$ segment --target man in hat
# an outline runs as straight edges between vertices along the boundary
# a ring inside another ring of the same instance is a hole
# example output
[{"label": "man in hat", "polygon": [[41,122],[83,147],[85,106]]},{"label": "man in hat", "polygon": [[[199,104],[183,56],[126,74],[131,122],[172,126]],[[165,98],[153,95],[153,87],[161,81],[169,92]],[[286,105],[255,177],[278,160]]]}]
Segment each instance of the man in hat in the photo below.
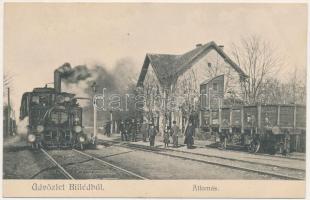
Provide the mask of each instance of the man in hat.
[{"label": "man in hat", "polygon": [[105,126],[105,132],[108,137],[110,137],[111,133],[111,123],[112,122],[108,121]]},{"label": "man in hat", "polygon": [[188,149],[192,148],[194,143],[194,141],[193,137],[195,129],[192,122],[190,121],[186,129],[185,134],[185,139],[184,144],[186,144]]},{"label": "man in hat", "polygon": [[176,121],[173,121],[173,125],[171,129],[172,133],[173,147],[178,147],[178,137],[180,132],[180,128],[176,125]]},{"label": "man in hat", "polygon": [[120,125],[120,129],[121,137],[122,141],[126,141],[125,140],[127,141],[127,137],[126,133],[124,120],[121,120]]},{"label": "man in hat", "polygon": [[141,133],[141,124],[140,120],[137,120],[136,127],[136,139],[137,141],[137,136],[138,138]]},{"label": "man in hat", "polygon": [[143,142],[146,142],[148,135],[148,125],[146,121],[147,120],[143,120],[143,122],[141,126],[140,130],[142,134],[143,140]]},{"label": "man in hat", "polygon": [[152,147],[154,147],[155,139],[156,134],[157,136],[157,132],[155,128],[153,123],[150,123],[148,131],[149,139],[151,148]]},{"label": "man in hat", "polygon": [[135,119],[133,118],[131,122],[131,129],[130,127],[131,132],[130,130],[131,136],[131,140],[132,142],[136,142],[136,138],[137,128],[137,124]]},{"label": "man in hat", "polygon": [[131,129],[131,125],[129,120],[127,120],[125,126],[126,141],[129,141],[129,136]]}]

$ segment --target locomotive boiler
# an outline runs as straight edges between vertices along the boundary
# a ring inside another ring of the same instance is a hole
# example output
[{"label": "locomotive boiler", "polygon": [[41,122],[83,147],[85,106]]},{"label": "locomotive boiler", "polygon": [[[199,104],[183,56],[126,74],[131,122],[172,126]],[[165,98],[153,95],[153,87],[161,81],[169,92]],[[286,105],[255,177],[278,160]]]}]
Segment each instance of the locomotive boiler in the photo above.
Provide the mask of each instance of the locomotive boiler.
[{"label": "locomotive boiler", "polygon": [[22,120],[28,117],[27,138],[28,143],[31,144],[32,148],[49,147],[57,147],[62,148],[66,147],[79,148],[83,149],[88,142],[87,135],[83,132],[82,115],[82,107],[78,104],[77,99],[74,94],[61,91],[61,75],[72,68],[69,66],[65,66],[61,69],[54,70],[54,88],[48,87],[34,88],[32,92],[23,93],[20,110],[20,119]]}]

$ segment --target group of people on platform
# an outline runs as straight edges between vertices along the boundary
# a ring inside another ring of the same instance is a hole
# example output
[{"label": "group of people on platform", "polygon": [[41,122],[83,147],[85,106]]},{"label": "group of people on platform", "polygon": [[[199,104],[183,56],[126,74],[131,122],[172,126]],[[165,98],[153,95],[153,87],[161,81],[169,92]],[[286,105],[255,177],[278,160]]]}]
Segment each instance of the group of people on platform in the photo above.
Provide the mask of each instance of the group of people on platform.
[{"label": "group of people on platform", "polygon": [[135,119],[130,119],[132,120],[125,120],[127,121],[121,120],[119,127],[120,132],[122,141],[129,141],[136,142],[137,140],[137,135],[142,134],[142,140],[145,142],[147,142],[147,138],[149,138],[150,144],[152,146],[154,146],[155,140],[155,136],[157,135],[157,131],[158,132],[153,123],[150,123],[148,124],[145,119],[141,124],[140,121]]},{"label": "group of people on platform", "polygon": [[[149,141],[151,147],[155,147],[155,139],[158,134],[158,127],[155,127],[153,123],[151,122],[147,123],[145,119],[141,124],[140,121],[135,119],[130,119],[132,120],[121,120],[119,127],[120,132],[122,141],[129,141],[136,142],[137,140],[137,135],[142,135],[142,141],[145,142]],[[174,120],[171,126],[166,125],[164,131],[163,136],[163,140],[165,148],[169,147],[170,141],[170,137],[172,140],[172,146],[176,148],[177,146],[178,148],[178,143],[179,135],[180,137],[182,131],[181,130],[177,124]],[[191,121],[186,128],[185,133],[185,139],[184,144],[186,144],[188,149],[193,147],[194,141],[193,137],[195,129]]]},{"label": "group of people on platform", "polygon": [[137,134],[139,134],[142,128],[143,128],[140,123],[141,122],[134,120],[136,119],[133,119],[129,120],[125,120],[127,121],[121,120],[119,129],[121,134],[121,137],[122,141],[129,141],[136,142],[137,140]]},{"label": "group of people on platform", "polygon": [[[170,141],[170,137],[172,137],[173,148],[174,147],[178,147],[178,138],[180,134],[181,130],[180,129],[176,124],[176,121],[173,121],[173,123],[172,127],[170,127],[166,126],[164,133],[164,140],[165,148],[169,146]],[[194,140],[193,136],[194,136],[195,131],[195,127],[193,125],[191,120],[186,128],[185,133],[184,137],[185,136],[184,144],[186,144],[187,148],[193,148]]]},{"label": "group of people on platform", "polygon": [[[121,141],[128,141],[137,142],[137,136],[140,135],[142,136],[142,142],[149,142],[151,147],[155,147],[155,139],[158,134],[159,130],[158,126],[155,126],[153,122],[148,122],[145,120],[141,121],[134,118],[131,119],[121,120],[119,125],[119,129],[121,136]],[[187,147],[189,149],[193,148],[194,141],[195,127],[190,120],[186,126],[184,134],[174,120],[171,126],[167,124],[164,129],[163,134],[163,139],[164,147],[167,148],[172,140],[172,147],[177,148],[178,146],[179,136],[184,135],[184,143]],[[288,132],[275,137],[272,133],[267,139],[268,143],[263,145],[266,146],[266,151],[274,155],[278,148],[280,152],[284,155],[289,154],[290,150],[290,136]],[[222,131],[218,136],[220,146],[218,148],[225,150],[227,147],[227,141],[232,137],[230,133],[226,131]],[[107,122],[105,126],[105,136],[106,134],[109,138],[111,134],[111,122]]]}]

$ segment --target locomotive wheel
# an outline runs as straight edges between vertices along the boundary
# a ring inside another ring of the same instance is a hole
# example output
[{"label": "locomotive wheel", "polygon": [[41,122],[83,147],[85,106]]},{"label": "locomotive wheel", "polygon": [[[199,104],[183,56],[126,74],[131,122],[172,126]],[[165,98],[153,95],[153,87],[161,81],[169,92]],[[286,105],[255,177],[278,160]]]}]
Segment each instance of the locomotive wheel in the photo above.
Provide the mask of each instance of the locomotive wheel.
[{"label": "locomotive wheel", "polygon": [[260,142],[258,139],[257,141],[253,140],[250,145],[249,148],[249,152],[252,153],[257,153],[259,151],[260,147]]},{"label": "locomotive wheel", "polygon": [[40,148],[38,147],[40,147],[38,143],[31,143],[31,149],[35,150],[38,149]]}]

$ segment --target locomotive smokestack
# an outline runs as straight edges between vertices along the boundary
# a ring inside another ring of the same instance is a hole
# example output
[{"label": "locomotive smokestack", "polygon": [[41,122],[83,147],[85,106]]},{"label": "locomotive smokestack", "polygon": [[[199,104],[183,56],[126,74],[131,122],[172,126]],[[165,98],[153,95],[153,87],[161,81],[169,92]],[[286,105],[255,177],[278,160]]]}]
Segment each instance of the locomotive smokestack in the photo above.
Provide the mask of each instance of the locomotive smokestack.
[{"label": "locomotive smokestack", "polygon": [[60,93],[61,91],[61,80],[62,76],[63,76],[71,72],[72,70],[72,69],[69,63],[64,63],[64,64],[54,71],[54,88],[56,92]]},{"label": "locomotive smokestack", "polygon": [[55,70],[54,73],[54,88],[57,93],[60,93],[61,91],[61,72],[57,70]]}]

